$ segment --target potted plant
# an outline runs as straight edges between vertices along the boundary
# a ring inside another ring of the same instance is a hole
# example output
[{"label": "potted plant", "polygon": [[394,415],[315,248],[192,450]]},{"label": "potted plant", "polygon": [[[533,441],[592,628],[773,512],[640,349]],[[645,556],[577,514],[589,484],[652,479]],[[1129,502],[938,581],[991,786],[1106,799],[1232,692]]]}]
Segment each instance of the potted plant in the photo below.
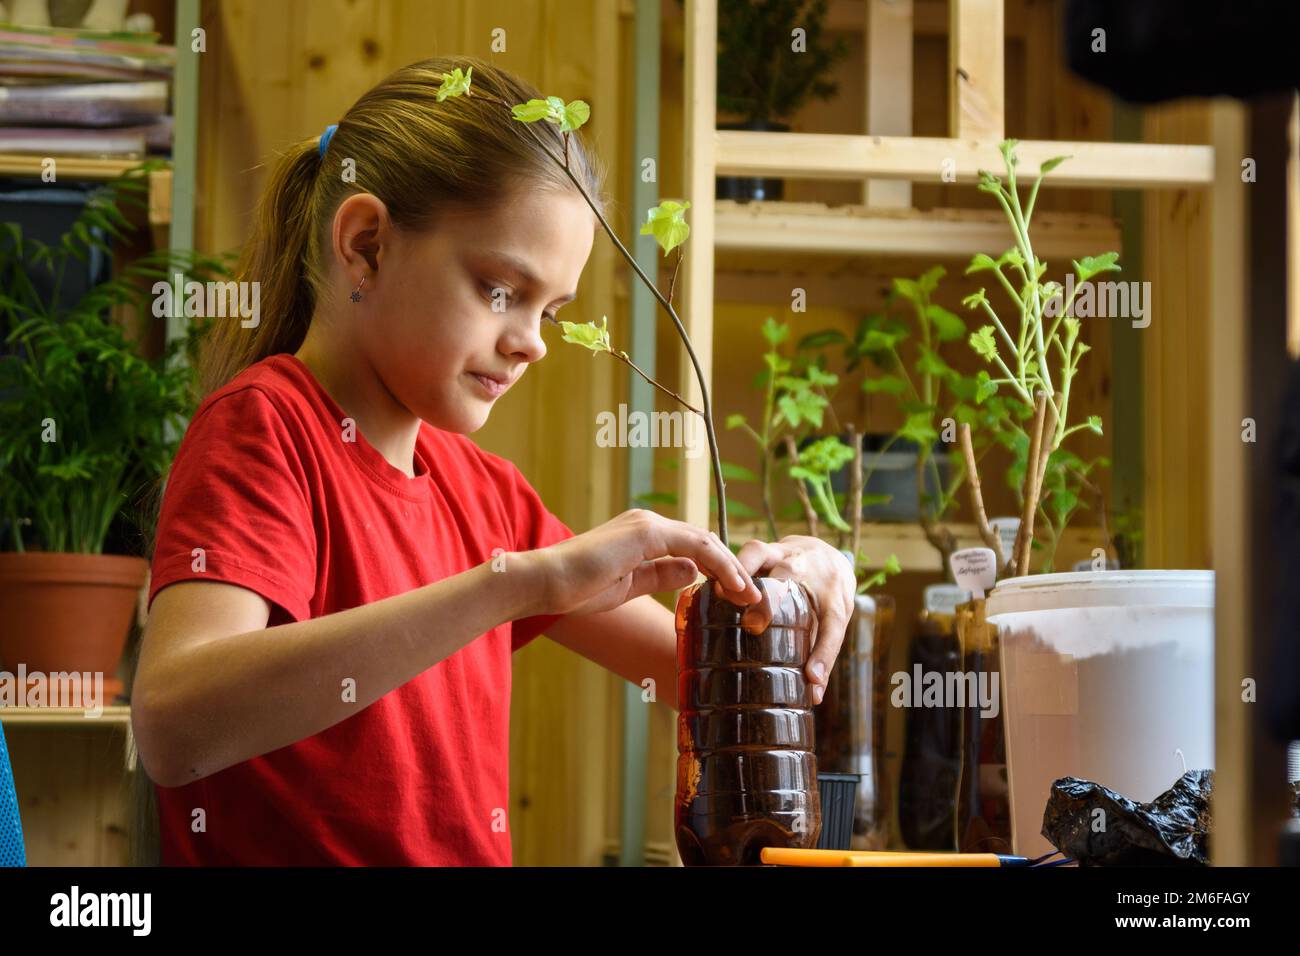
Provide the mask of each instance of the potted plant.
[{"label": "potted plant", "polygon": [[[1079,297],[1100,294],[1095,278],[1119,270],[1116,252],[1076,260],[1065,285],[1044,278],[1049,267],[1034,255],[1030,233],[1034,203],[1044,176],[1068,157],[1046,160],[1022,205],[1016,178],[1015,140],[1001,144],[1006,179],[981,171],[980,190],[994,196],[1007,217],[1017,244],[997,258],[975,255],[967,274],[990,273],[1012,304],[1010,312],[996,310],[983,288],[964,301],[991,320],[969,336],[970,346],[996,370],[990,380],[1017,410],[1004,423],[1013,437],[1023,501],[1019,534],[1008,569],[1014,576],[998,581],[983,610],[1000,646],[1006,749],[1009,764],[1014,852],[1032,855],[1049,849],[1039,830],[1051,783],[1063,775],[1089,778],[1140,802],[1152,800],[1186,769],[1213,767],[1213,571],[1115,570],[1029,575],[1032,547],[1044,523],[1050,549],[1073,512],[1093,466],[1061,448],[1070,436],[1085,429],[1100,433],[1103,424],[1095,415],[1077,422],[1070,419],[1071,385],[1088,346],[1080,340]],[[997,541],[985,521],[977,476],[972,476],[972,507],[984,541],[997,553]],[[973,472],[969,427],[962,426],[963,451]]]},{"label": "potted plant", "polygon": [[[759,576],[753,580],[762,597],[758,605],[739,606],[719,597],[708,580],[681,591],[677,608],[678,656],[678,772],[675,828],[678,850],[686,863],[755,864],[762,846],[814,847],[821,832],[821,811],[813,741],[812,696],[804,672],[814,633],[810,597],[801,583]],[[701,391],[702,407],[697,409],[640,370],[625,352],[613,348],[604,317],[600,324],[560,322],[565,340],[621,361],[703,420],[708,437],[721,543],[729,547],[726,493],[706,378],[672,299],[683,244],[690,232],[685,216],[689,203],[666,202],[648,211],[641,232],[653,236],[666,256],[678,252],[667,294],[661,291],[626,249],[569,165],[569,138],[589,119],[590,107],[584,102],[551,97],[513,104],[471,88],[473,71],[456,69],[444,75],[438,101],[473,95],[485,96],[531,130],[538,121],[554,125],[560,133],[560,148],[536,133],[538,141],[588,204],[606,234],[671,319],[693,364]],[[727,679],[727,673],[756,674],[756,664],[780,680]],[[724,795],[744,790],[747,799],[730,803]],[[750,745],[762,740],[765,754],[758,758]]]},{"label": "potted plant", "polygon": [[[111,691],[121,689],[115,674],[148,566],[144,557],[103,553],[112,527],[132,522],[141,496],[164,475],[194,404],[190,367],[179,360],[183,351],[192,357],[203,327],[196,322],[187,337],[170,342],[160,359],[146,359],[111,312],[118,307],[147,309],[147,279],[223,268],[217,259],[164,252],[146,256],[71,302],[60,298],[60,286],[71,260],[85,261],[92,254],[111,256],[111,242],[133,227],[121,207],[144,205],[141,193],[147,189],[146,166],[120,177],[90,195],[81,213],[58,243],[47,244],[25,235],[16,223],[0,224],[0,341],[0,470],[6,478],[0,486],[0,604],[6,608],[6,625],[0,632],[0,656],[6,668],[22,668],[42,674],[61,672],[101,674]],[[44,271],[53,281],[53,292],[43,296],[31,279]]]},{"label": "potted plant", "polygon": [[[732,119],[718,122],[718,129],[788,132],[788,119],[810,99],[830,99],[838,90],[837,84],[827,78],[829,71],[848,54],[848,41],[842,37],[832,39],[826,35],[825,22],[829,0],[720,0],[718,7],[717,112]],[[775,178],[717,176],[716,198],[739,200],[780,200],[783,196],[783,181]]]}]

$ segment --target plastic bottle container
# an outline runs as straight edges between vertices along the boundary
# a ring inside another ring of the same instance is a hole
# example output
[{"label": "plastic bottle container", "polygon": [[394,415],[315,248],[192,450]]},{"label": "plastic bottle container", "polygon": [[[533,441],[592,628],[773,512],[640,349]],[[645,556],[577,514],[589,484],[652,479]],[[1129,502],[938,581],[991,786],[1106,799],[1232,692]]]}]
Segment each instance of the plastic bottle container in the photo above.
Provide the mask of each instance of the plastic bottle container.
[{"label": "plastic bottle container", "polygon": [[713,580],[684,589],[677,604],[678,668],[678,765],[675,817],[676,842],[684,865],[757,865],[762,847],[816,848],[821,826],[811,691],[803,672],[815,637],[815,619],[804,587],[786,579],[753,578],[764,598],[746,607],[716,597]]}]

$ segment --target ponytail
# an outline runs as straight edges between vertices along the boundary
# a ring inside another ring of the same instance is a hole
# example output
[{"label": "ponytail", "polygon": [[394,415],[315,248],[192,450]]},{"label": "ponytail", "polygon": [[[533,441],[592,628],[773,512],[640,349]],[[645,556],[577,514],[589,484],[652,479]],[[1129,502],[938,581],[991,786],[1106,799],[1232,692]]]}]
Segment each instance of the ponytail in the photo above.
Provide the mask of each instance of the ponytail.
[{"label": "ponytail", "polygon": [[257,207],[251,238],[244,244],[236,276],[238,282],[259,282],[260,322],[253,328],[245,328],[239,323],[216,323],[209,331],[198,366],[201,396],[218,389],[245,368],[273,354],[296,351],[304,340],[314,308],[315,284],[310,277],[314,195],[319,163],[317,142],[305,141],[292,145],[279,160]]}]

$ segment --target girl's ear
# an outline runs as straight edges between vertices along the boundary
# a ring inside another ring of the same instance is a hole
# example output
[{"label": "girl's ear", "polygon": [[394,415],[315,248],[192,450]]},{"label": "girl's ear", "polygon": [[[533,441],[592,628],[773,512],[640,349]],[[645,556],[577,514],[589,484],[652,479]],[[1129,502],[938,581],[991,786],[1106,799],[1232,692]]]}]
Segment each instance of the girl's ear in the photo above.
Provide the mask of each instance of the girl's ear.
[{"label": "girl's ear", "polygon": [[335,258],[350,274],[363,260],[371,273],[377,273],[393,238],[393,226],[385,204],[373,194],[359,193],[347,197],[339,206],[334,217],[332,241]]}]

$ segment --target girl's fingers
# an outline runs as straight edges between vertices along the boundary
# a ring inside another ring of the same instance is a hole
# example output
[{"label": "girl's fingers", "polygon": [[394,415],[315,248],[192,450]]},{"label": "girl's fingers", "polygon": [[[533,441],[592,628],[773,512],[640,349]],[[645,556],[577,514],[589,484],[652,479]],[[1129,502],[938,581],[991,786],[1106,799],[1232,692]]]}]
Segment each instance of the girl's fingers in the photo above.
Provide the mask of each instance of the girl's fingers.
[{"label": "girl's fingers", "polygon": [[705,531],[684,522],[673,522],[667,538],[668,553],[675,556],[689,557],[706,576],[716,579],[729,600],[739,604],[749,604],[760,600],[761,596],[748,574],[744,566],[715,533]]},{"label": "girl's fingers", "polygon": [[820,703],[824,695],[830,675],[845,638],[849,617],[840,604],[836,601],[827,603],[818,618],[818,633],[806,670],[807,676],[817,684],[814,691],[815,703]]},{"label": "girl's fingers", "polygon": [[695,579],[698,573],[696,565],[689,558],[679,557],[664,557],[644,562],[634,570],[627,600],[645,595],[677,590],[690,585]]},{"label": "girl's fingers", "polygon": [[753,538],[741,547],[737,557],[749,575],[761,576],[782,560],[786,553],[784,548],[778,544],[767,543]]}]

